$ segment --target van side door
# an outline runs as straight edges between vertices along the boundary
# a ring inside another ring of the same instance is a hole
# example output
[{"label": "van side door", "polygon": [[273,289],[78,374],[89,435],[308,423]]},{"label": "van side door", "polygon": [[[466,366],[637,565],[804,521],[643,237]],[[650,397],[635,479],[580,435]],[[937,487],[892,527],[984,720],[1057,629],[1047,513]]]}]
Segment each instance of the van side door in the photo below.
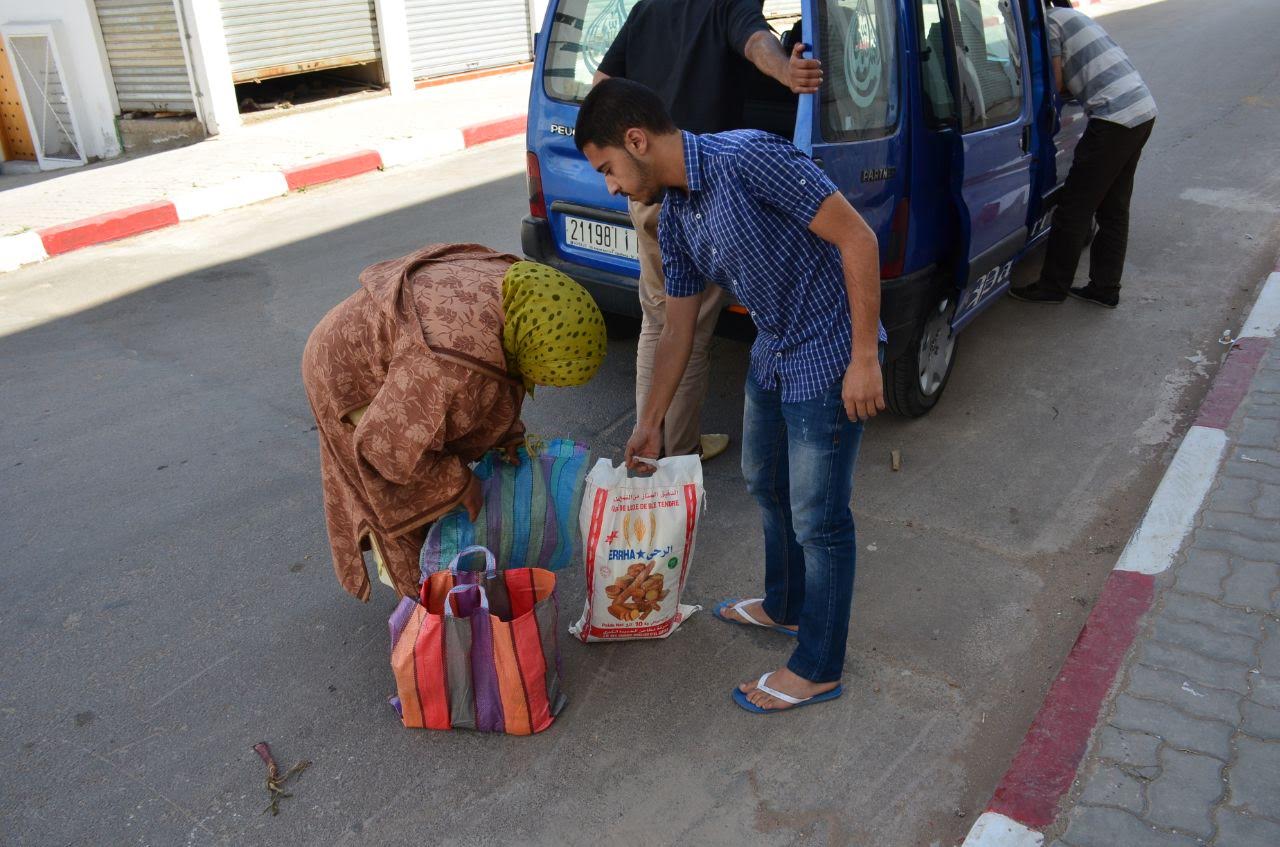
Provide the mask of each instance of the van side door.
[{"label": "van side door", "polygon": [[797,118],[796,144],[813,156],[879,237],[883,277],[900,275],[906,249],[905,237],[899,232],[906,224],[907,132],[901,117],[903,98],[901,90],[902,38],[898,0],[804,0],[804,38],[823,65],[824,79],[819,94],[802,97]]},{"label": "van side door", "polygon": [[1031,185],[1032,108],[1023,20],[1013,0],[942,0],[950,41],[951,75],[958,87],[956,110],[960,129],[961,163],[958,209],[962,242],[958,280],[964,288],[954,319],[957,326],[988,302],[1008,289],[1013,261],[1027,241],[1027,222]]}]

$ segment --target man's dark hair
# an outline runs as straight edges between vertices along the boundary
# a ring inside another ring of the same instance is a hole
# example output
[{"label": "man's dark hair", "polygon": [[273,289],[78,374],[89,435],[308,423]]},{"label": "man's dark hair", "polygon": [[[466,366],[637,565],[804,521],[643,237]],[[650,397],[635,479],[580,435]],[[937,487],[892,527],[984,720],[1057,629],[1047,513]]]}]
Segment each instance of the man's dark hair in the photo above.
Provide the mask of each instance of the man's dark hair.
[{"label": "man's dark hair", "polygon": [[601,147],[623,147],[626,130],[639,128],[658,135],[676,132],[677,128],[662,101],[654,91],[641,83],[621,78],[610,78],[594,86],[585,99],[580,109],[576,124],[574,138],[579,152],[589,143]]}]

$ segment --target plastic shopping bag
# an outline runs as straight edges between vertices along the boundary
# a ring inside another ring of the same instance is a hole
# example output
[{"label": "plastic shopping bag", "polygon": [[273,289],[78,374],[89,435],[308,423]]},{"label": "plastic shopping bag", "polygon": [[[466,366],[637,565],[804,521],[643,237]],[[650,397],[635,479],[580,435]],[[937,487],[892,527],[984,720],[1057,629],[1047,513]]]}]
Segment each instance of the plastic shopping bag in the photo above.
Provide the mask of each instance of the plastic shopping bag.
[{"label": "plastic shopping bag", "polygon": [[[405,726],[443,730],[460,728],[527,736],[545,730],[566,705],[561,687],[560,656],[556,634],[559,617],[555,574],[541,568],[515,568],[499,572],[493,555],[483,547],[464,549],[447,568],[433,574],[421,584],[419,598],[404,597],[389,620],[392,641],[391,664],[398,692],[390,701]],[[459,563],[480,553],[486,566],[483,572],[465,571]]]},{"label": "plastic shopping bag", "polygon": [[696,455],[661,459],[651,477],[630,476],[624,464],[614,467],[602,458],[587,476],[580,513],[580,529],[583,536],[587,594],[582,618],[569,630],[583,642],[628,639],[665,638],[700,607],[680,604],[692,559],[698,523],[703,507],[704,493],[701,460]]},{"label": "plastic shopping bag", "polygon": [[538,567],[557,572],[576,560],[579,544],[575,515],[590,458],[587,446],[569,439],[543,440],[530,435],[518,451],[519,464],[509,465],[491,451],[478,462],[473,471],[484,493],[484,504],[474,524],[461,507],[443,517],[430,528],[420,554],[421,580],[448,566],[461,550],[474,545],[492,549],[500,570],[522,567]]}]

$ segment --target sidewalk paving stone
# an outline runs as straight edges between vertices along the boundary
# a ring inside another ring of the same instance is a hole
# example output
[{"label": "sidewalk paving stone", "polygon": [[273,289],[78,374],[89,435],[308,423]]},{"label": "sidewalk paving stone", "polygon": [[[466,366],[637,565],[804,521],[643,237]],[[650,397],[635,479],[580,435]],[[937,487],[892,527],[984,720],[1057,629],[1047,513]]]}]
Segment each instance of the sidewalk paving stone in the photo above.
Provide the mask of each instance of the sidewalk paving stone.
[{"label": "sidewalk paving stone", "polygon": [[[1251,736],[1265,740],[1280,741],[1280,709],[1270,708],[1247,700],[1240,705],[1243,718],[1242,731]],[[1277,812],[1280,812],[1280,796],[1276,802]]]},{"label": "sidewalk paving stone", "polygon": [[1249,693],[1249,667],[1245,665],[1220,662],[1186,649],[1153,641],[1149,641],[1138,648],[1137,661],[1155,668],[1176,670],[1196,683],[1216,688],[1231,690],[1241,694]]},{"label": "sidewalk paving stone", "polygon": [[1139,665],[1131,670],[1127,690],[1136,696],[1167,703],[1193,716],[1222,721],[1226,723],[1237,723],[1240,718],[1240,705],[1243,698],[1239,693],[1217,689],[1198,683],[1194,683],[1182,674],[1166,670],[1158,670]]},{"label": "sidewalk paving stone", "polygon": [[1208,529],[1221,530],[1237,533],[1255,541],[1270,542],[1280,541],[1280,526],[1276,522],[1259,519],[1249,515],[1209,511],[1204,514],[1203,526]]},{"label": "sidewalk paving stone", "polygon": [[1280,845],[1280,824],[1273,821],[1245,815],[1237,811],[1225,808],[1217,809],[1216,820],[1218,830],[1216,844],[1228,847],[1235,845]]},{"label": "sidewalk paving stone", "polygon": [[1233,807],[1261,816],[1280,816],[1278,801],[1280,797],[1280,742],[1264,741],[1242,735],[1237,741],[1237,757],[1228,770],[1229,802]]},{"label": "sidewalk paving stone", "polygon": [[1223,530],[1236,533],[1254,541],[1280,541],[1280,526],[1274,521],[1264,521],[1249,514],[1236,514],[1229,512],[1205,512],[1204,517],[1204,526],[1210,530]]},{"label": "sidewalk paving stone", "polygon": [[1158,830],[1126,811],[1102,807],[1079,805],[1072,811],[1070,824],[1061,841],[1054,843],[1069,847],[1151,847],[1196,847],[1200,842],[1192,837]]},{"label": "sidewalk paving stone", "polygon": [[1208,550],[1193,550],[1188,553],[1188,561],[1176,576],[1176,584],[1179,591],[1204,595],[1214,598],[1221,598],[1223,594],[1223,580],[1231,575],[1230,558],[1226,553]]},{"label": "sidewalk paving stone", "polygon": [[1266,447],[1243,447],[1234,452],[1234,456],[1244,463],[1260,463],[1272,468],[1280,468],[1280,451]]},{"label": "sidewalk paving stone", "polygon": [[1223,632],[1255,639],[1261,636],[1261,621],[1255,616],[1243,611],[1229,608],[1220,603],[1197,596],[1172,591],[1165,594],[1163,613],[1168,618],[1201,623]]},{"label": "sidewalk paving stone", "polygon": [[1273,485],[1263,483],[1260,495],[1254,504],[1254,513],[1263,518],[1274,519],[1280,519],[1280,485]]},{"label": "sidewalk paving stone", "polygon": [[1269,618],[1264,623],[1265,637],[1259,651],[1259,670],[1266,675],[1280,677],[1280,622],[1273,618]]},{"label": "sidewalk paving stone", "polygon": [[1095,777],[1089,781],[1081,796],[1081,803],[1102,806],[1114,806],[1140,815],[1144,808],[1143,785],[1144,780],[1131,775],[1120,768],[1113,766],[1105,765],[1100,767]]},{"label": "sidewalk paving stone", "polygon": [[1280,585],[1280,565],[1276,564],[1238,560],[1232,562],[1232,572],[1222,583],[1223,591],[1222,598],[1225,603],[1252,608],[1268,608],[1275,609],[1273,594]]},{"label": "sidewalk paving stone", "polygon": [[1272,678],[1259,673],[1254,675],[1252,689],[1249,700],[1260,705],[1275,709],[1280,709],[1280,677]]},{"label": "sidewalk paving stone", "polygon": [[1214,659],[1246,665],[1251,663],[1257,643],[1250,637],[1221,631],[1206,623],[1196,623],[1158,614],[1151,636],[1159,641],[1189,649]]},{"label": "sidewalk paving stone", "polygon": [[1211,837],[1213,831],[1212,810],[1222,798],[1226,789],[1222,776],[1224,764],[1219,760],[1166,748],[1161,751],[1161,773],[1147,788],[1149,807],[1145,816],[1148,821],[1163,828],[1193,834],[1203,838]]},{"label": "sidewalk paving stone", "polygon": [[1135,730],[1162,738],[1177,749],[1202,753],[1227,761],[1231,753],[1231,738],[1235,727],[1224,722],[1192,717],[1165,703],[1137,698],[1126,693],[1117,697],[1115,711],[1110,720],[1111,725],[1121,729]]},{"label": "sidewalk paving stone", "polygon": [[[1256,447],[1266,449],[1274,449],[1280,445],[1280,421],[1273,419],[1252,418],[1246,420],[1243,428],[1235,442],[1242,447]],[[1280,387],[1280,374],[1262,374],[1257,378],[1267,380],[1275,380]]]},{"label": "sidewalk paving stone", "polygon": [[[1233,532],[1201,528],[1195,531],[1193,543],[1201,549],[1222,551],[1244,559],[1256,561],[1265,561],[1274,557],[1276,544],[1246,538]],[[1276,480],[1280,482],[1280,469],[1266,469],[1276,475]],[[1249,471],[1241,475],[1256,478],[1255,472]],[[1247,468],[1266,467],[1261,465],[1246,465]]]},{"label": "sidewalk paving stone", "polygon": [[1262,483],[1249,479],[1228,479],[1221,480],[1209,499],[1209,507],[1216,511],[1249,514],[1253,511],[1254,502],[1262,495]]},{"label": "sidewalk paving stone", "polygon": [[1108,724],[1101,729],[1095,752],[1100,759],[1112,761],[1122,765],[1125,772],[1148,779],[1158,774],[1159,767],[1158,750],[1163,741],[1156,736],[1141,732],[1122,730]]}]

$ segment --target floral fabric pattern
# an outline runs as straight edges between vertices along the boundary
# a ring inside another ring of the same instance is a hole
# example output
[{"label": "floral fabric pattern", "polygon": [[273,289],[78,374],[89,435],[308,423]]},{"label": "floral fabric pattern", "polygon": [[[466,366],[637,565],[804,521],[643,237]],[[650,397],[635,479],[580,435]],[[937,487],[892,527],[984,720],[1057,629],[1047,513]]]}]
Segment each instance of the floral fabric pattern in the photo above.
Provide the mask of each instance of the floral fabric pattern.
[{"label": "floral fabric pattern", "polygon": [[375,264],[360,274],[360,289],[330,311],[312,331],[303,354],[302,375],[320,436],[322,481],[327,525],[337,579],[350,594],[367,601],[371,586],[361,550],[375,548],[401,595],[417,595],[419,552],[429,523],[455,507],[471,478],[468,465],[490,449],[520,439],[523,429],[518,418],[524,389],[508,375],[502,347],[502,278],[516,258],[478,245],[433,245],[401,258]]}]

